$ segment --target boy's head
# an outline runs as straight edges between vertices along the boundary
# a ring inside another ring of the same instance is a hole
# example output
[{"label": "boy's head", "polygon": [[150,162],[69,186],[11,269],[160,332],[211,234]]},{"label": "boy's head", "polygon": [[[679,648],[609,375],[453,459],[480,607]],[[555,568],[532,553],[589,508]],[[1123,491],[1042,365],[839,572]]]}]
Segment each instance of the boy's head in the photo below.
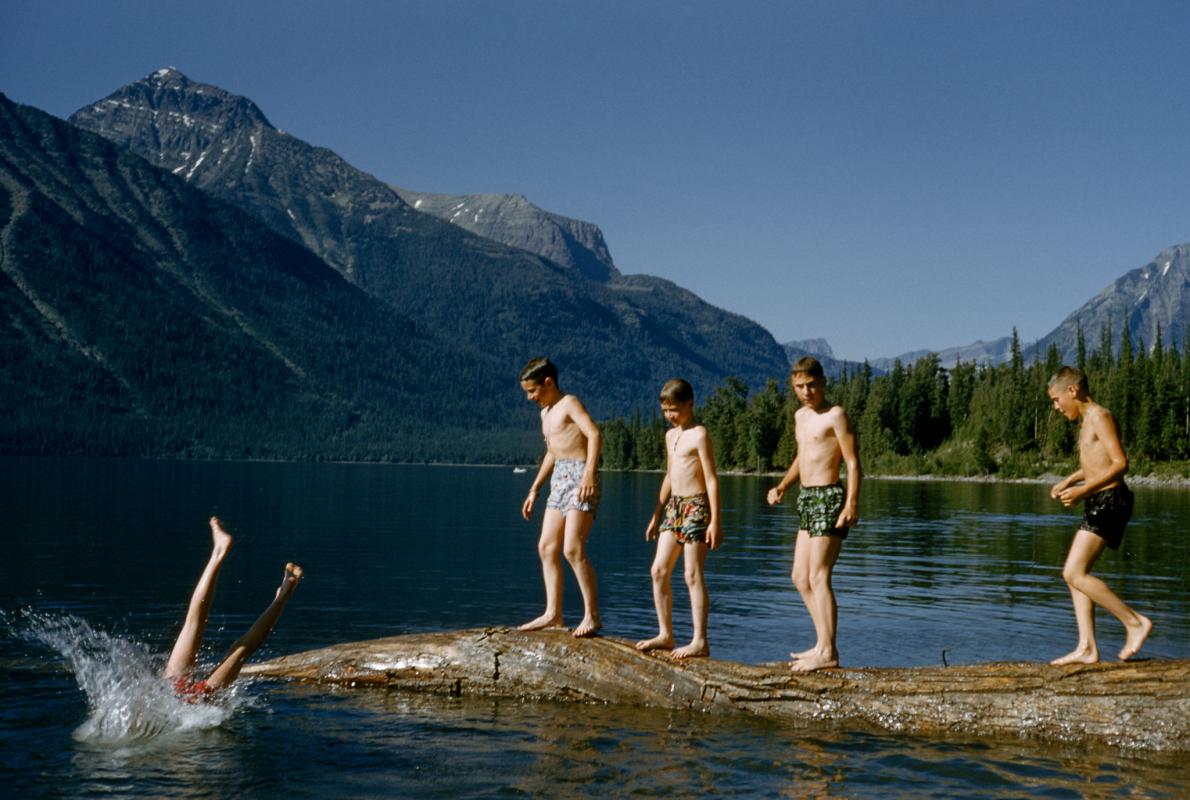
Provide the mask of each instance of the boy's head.
[{"label": "boy's head", "polygon": [[521,386],[527,398],[541,406],[551,405],[561,393],[557,385],[557,368],[547,357],[539,357],[531,360],[523,367],[520,373],[520,380]]},{"label": "boy's head", "polygon": [[794,363],[790,376],[790,384],[802,405],[815,408],[824,402],[826,382],[823,368],[820,362],[812,356],[804,356]]},{"label": "boy's head", "polygon": [[685,380],[681,378],[672,378],[664,384],[659,395],[660,403],[663,415],[668,422],[673,425],[685,425],[693,416],[694,392],[692,386]]},{"label": "boy's head", "polygon": [[1051,400],[1056,411],[1071,420],[1076,419],[1081,412],[1080,407],[1089,397],[1089,386],[1086,374],[1078,368],[1063,365],[1050,379],[1048,383],[1047,394]]}]

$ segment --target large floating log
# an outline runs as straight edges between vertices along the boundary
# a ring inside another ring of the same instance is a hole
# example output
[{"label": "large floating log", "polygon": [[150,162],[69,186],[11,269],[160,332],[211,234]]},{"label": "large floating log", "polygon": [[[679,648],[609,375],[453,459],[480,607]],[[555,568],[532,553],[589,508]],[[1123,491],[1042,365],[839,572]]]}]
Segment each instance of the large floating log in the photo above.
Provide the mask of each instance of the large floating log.
[{"label": "large floating log", "polygon": [[508,629],[478,629],[444,633],[407,635],[337,645],[245,667],[244,674],[460,696],[610,703],[693,709],[710,713],[741,712],[784,720],[862,722],[888,730],[927,734],[1028,736],[1065,741],[1091,741],[1152,750],[1190,750],[1190,660],[1057,666],[1035,663],[1003,663],[946,667],[836,669],[797,674],[780,663],[754,666],[713,659],[671,661],[664,653],[642,654],[626,641],[606,637],[575,639],[563,631],[520,632]]}]

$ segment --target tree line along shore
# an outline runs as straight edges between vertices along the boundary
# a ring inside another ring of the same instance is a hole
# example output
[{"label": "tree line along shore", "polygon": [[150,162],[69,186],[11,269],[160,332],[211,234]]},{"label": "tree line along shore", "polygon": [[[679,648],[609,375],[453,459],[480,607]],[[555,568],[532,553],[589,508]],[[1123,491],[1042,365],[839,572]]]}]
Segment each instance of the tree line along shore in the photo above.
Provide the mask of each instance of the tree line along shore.
[{"label": "tree line along shore", "polygon": [[[960,361],[946,368],[934,354],[905,367],[899,360],[888,374],[875,375],[867,364],[829,380],[827,399],[844,407],[857,431],[866,475],[1031,479],[1070,473],[1076,465],[1077,427],[1053,411],[1045,391],[1050,377],[1064,363],[1056,346],[1027,364],[1015,329],[1009,361],[995,366]],[[1190,327],[1181,344],[1164,342],[1159,328],[1153,344],[1132,340],[1126,323],[1117,339],[1106,325],[1094,350],[1089,350],[1080,327],[1073,364],[1088,373],[1092,397],[1112,411],[1131,464],[1130,476],[1146,476],[1137,482],[1182,485],[1190,478]],[[741,381],[730,378],[702,399],[697,415],[710,432],[718,466],[728,472],[766,473],[786,467],[797,453],[792,432],[797,400],[783,383],[773,379],[754,393]],[[664,421],[655,410],[603,422],[603,467],[614,470],[659,469],[665,465]]]}]

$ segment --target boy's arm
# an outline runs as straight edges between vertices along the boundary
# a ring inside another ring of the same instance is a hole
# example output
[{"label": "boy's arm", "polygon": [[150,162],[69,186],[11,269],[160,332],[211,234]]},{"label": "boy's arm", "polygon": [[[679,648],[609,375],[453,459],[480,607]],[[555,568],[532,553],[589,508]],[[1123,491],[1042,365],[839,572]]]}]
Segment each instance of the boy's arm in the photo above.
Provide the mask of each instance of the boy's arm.
[{"label": "boy's arm", "polygon": [[835,528],[852,527],[858,522],[858,497],[861,480],[861,468],[856,437],[847,414],[841,411],[834,423],[835,432],[847,473],[846,492],[845,502],[835,524]]},{"label": "boy's arm", "polygon": [[542,464],[536,477],[522,505],[522,517],[528,521],[531,517],[534,503],[540,488],[545,482],[552,471],[555,460],[553,455],[547,450],[543,458]]},{"label": "boy's arm", "polygon": [[722,540],[722,533],[720,523],[720,503],[719,486],[710,437],[704,428],[703,434],[696,443],[697,451],[707,492],[711,518],[706,533],[706,539],[708,547],[713,550],[718,548]]},{"label": "boy's arm", "polygon": [[1059,499],[1060,494],[1069,486],[1084,479],[1085,475],[1084,471],[1081,467],[1074,472],[1054,485],[1051,490],[1051,497],[1055,499]]},{"label": "boy's arm", "polygon": [[669,475],[667,471],[662,483],[657,504],[647,526],[645,535],[646,541],[656,538],[659,534],[658,527],[660,523],[662,513],[671,495],[671,484]]},{"label": "boy's arm", "polygon": [[579,482],[579,501],[586,501],[595,495],[597,467],[601,451],[601,434],[598,427],[578,398],[572,395],[573,403],[569,412],[572,420],[579,428],[586,438],[587,442],[587,454],[583,476]]},{"label": "boy's arm", "polygon": [[790,466],[785,474],[778,484],[770,489],[767,495],[767,502],[773,506],[782,502],[784,494],[789,486],[796,482],[800,476],[800,471],[798,458],[796,455]]}]

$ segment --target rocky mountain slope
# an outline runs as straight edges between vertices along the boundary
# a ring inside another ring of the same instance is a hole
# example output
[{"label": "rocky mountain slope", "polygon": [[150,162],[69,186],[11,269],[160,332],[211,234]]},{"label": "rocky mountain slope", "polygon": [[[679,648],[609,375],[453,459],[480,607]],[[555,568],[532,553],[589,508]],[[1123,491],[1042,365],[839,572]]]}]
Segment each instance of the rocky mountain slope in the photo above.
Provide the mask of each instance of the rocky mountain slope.
[{"label": "rocky mountain slope", "polygon": [[767,331],[749,320],[714,307],[669,282],[645,276],[621,276],[599,255],[600,245],[553,219],[553,224],[583,246],[562,262],[470,232],[434,215],[416,210],[388,185],[351,166],[330,151],[307,144],[274,128],[251,101],[167,69],[131,84],[70,117],[72,122],[106,137],[193,184],[256,214],[276,231],[306,246],[358,286],[414,319],[420,330],[481,349],[506,365],[510,391],[516,392],[515,372],[531,355],[548,354],[561,366],[564,387],[581,393],[597,416],[611,416],[654,401],[658,385],[678,373],[707,390],[733,374],[755,385],[786,371],[784,353]]},{"label": "rocky mountain slope", "polygon": [[1073,358],[1077,350],[1077,333],[1080,325],[1089,349],[1097,346],[1101,329],[1110,324],[1117,346],[1120,332],[1126,320],[1134,347],[1142,340],[1148,346],[1156,342],[1159,328],[1164,341],[1184,341],[1190,325],[1190,243],[1166,248],[1144,266],[1129,271],[1063,320],[1057,327],[1038,342],[1038,352],[1045,353],[1051,344],[1056,344],[1067,359]]},{"label": "rocky mountain slope", "polygon": [[413,322],[355,286],[306,249],[277,234],[250,214],[213,197],[106,140],[0,95],[0,316],[0,394],[5,400],[0,426],[0,452],[166,455],[252,458],[485,459],[504,452],[522,456],[540,447],[519,398],[508,394],[503,363],[419,331]]},{"label": "rocky mountain slope", "polygon": [[554,214],[539,208],[522,195],[498,194],[453,195],[418,192],[394,186],[394,190],[415,209],[435,216],[480,236],[542,256],[558,264],[575,270],[588,280],[605,282],[619,275],[599,227],[591,223]]}]

